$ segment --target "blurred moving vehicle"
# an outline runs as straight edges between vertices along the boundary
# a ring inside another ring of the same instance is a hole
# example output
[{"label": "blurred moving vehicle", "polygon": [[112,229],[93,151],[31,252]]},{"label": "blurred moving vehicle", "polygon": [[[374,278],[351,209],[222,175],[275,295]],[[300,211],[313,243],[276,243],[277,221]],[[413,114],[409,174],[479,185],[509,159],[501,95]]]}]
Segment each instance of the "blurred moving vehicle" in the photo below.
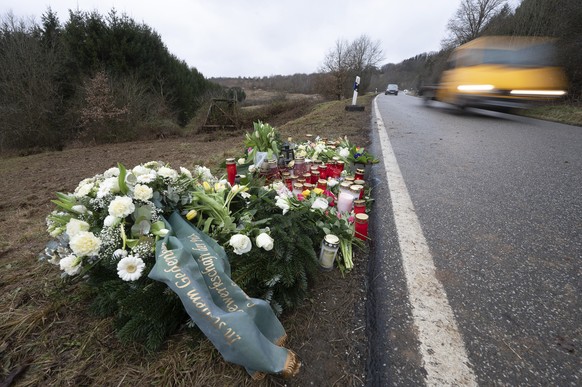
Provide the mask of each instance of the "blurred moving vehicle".
[{"label": "blurred moving vehicle", "polygon": [[399,92],[398,85],[396,84],[388,84],[386,91],[385,90],[385,95],[391,94],[398,95],[398,90]]},{"label": "blurred moving vehicle", "polygon": [[447,62],[447,69],[442,73],[439,85],[422,87],[420,93],[425,101],[435,100],[452,104],[461,107],[474,107],[495,110],[508,110],[516,108],[526,108],[533,103],[557,99],[566,94],[567,83],[564,71],[555,62],[553,40],[549,38],[505,36],[491,36],[478,38],[455,49]]}]

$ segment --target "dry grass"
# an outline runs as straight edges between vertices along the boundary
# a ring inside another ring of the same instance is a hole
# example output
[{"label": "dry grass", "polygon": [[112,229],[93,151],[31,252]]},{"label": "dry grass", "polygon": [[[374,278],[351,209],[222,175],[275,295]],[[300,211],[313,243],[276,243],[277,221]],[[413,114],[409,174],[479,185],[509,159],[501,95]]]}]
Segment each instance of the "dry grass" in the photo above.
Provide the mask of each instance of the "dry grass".
[{"label": "dry grass", "polygon": [[[23,386],[53,385],[57,386],[80,385],[111,386],[123,385],[206,386],[279,386],[329,385],[347,386],[364,384],[366,348],[364,312],[366,253],[356,254],[356,269],[344,279],[337,271],[322,273],[305,305],[281,318],[289,336],[288,346],[299,354],[303,362],[302,370],[295,379],[288,381],[272,375],[259,382],[253,382],[241,367],[226,363],[207,340],[199,334],[185,328],[170,338],[160,352],[149,353],[141,345],[120,343],[115,335],[111,319],[94,318],[88,311],[91,298],[90,290],[81,284],[67,285],[60,280],[58,268],[36,259],[49,238],[45,231],[44,218],[52,209],[51,201],[56,191],[71,192],[80,180],[105,170],[118,162],[131,166],[151,160],[163,160],[174,166],[192,167],[197,164],[207,165],[217,173],[220,161],[241,152],[244,131],[219,133],[204,133],[183,137],[81,148],[70,148],[63,151],[0,159],[0,262],[0,384],[14,379],[14,385]],[[318,105],[311,113],[279,126],[283,136],[301,140],[307,132],[332,138],[346,134],[355,143],[366,145],[370,120],[369,111],[346,113],[344,101]],[[369,107],[372,96],[362,97],[359,103]]]}]

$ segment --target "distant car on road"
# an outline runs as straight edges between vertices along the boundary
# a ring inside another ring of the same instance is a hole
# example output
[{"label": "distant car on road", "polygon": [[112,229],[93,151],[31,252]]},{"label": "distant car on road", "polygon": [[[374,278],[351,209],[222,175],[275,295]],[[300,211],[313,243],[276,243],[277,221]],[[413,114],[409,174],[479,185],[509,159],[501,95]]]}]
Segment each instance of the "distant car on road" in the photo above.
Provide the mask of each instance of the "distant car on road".
[{"label": "distant car on road", "polygon": [[398,85],[396,84],[388,84],[386,91],[385,90],[385,95],[391,94],[398,95]]}]

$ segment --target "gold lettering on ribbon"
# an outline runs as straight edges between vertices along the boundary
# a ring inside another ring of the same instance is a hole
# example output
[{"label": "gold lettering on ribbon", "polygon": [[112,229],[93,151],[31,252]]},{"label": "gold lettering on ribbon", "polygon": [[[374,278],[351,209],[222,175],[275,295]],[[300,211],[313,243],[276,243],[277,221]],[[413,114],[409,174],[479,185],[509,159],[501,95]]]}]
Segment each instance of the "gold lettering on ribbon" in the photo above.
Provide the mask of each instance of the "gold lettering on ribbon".
[{"label": "gold lettering on ribbon", "polygon": [[[226,341],[229,346],[242,338],[234,329],[229,327],[227,323],[217,316],[213,316],[211,311],[204,302],[197,289],[192,289],[187,292],[187,296],[196,309],[200,311],[203,317],[211,323],[218,331],[222,333]],[[168,267],[164,272],[173,274],[175,280],[174,285],[178,288],[182,289],[191,285],[191,280],[182,270],[178,265],[178,261],[173,250],[168,250],[164,243],[160,255]],[[210,263],[203,263],[205,269],[202,273],[210,277],[212,284],[212,288],[217,290],[223,301],[227,296],[230,302],[225,301],[227,306],[231,304],[235,306],[234,310],[228,307],[229,312],[235,311],[239,308],[229,296],[229,292],[224,288],[219,287],[224,285],[214,266],[214,261],[215,257],[208,253],[205,253],[203,258]],[[197,251],[208,251],[207,246],[202,243],[196,243],[193,239],[197,241],[202,242],[198,237],[193,234],[190,238],[196,245]]]}]

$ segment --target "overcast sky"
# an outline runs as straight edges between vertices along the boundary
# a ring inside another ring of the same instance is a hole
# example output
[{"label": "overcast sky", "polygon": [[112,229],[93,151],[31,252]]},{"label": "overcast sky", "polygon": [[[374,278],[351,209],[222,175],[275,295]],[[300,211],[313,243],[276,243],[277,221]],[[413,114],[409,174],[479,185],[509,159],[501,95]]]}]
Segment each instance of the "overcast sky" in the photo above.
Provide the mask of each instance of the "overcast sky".
[{"label": "overcast sky", "polygon": [[266,76],[316,72],[321,65],[326,54],[338,39],[352,40],[364,34],[381,43],[385,59],[380,63],[398,63],[417,54],[439,50],[441,41],[446,33],[446,25],[457,9],[461,0],[235,0],[102,0],[2,0],[2,16],[11,11],[19,18],[33,17],[40,22],[40,17],[50,6],[63,24],[68,20],[68,10],[97,11],[104,16],[113,8],[139,22],[143,22],[159,33],[171,53],[197,69],[206,77]]}]

